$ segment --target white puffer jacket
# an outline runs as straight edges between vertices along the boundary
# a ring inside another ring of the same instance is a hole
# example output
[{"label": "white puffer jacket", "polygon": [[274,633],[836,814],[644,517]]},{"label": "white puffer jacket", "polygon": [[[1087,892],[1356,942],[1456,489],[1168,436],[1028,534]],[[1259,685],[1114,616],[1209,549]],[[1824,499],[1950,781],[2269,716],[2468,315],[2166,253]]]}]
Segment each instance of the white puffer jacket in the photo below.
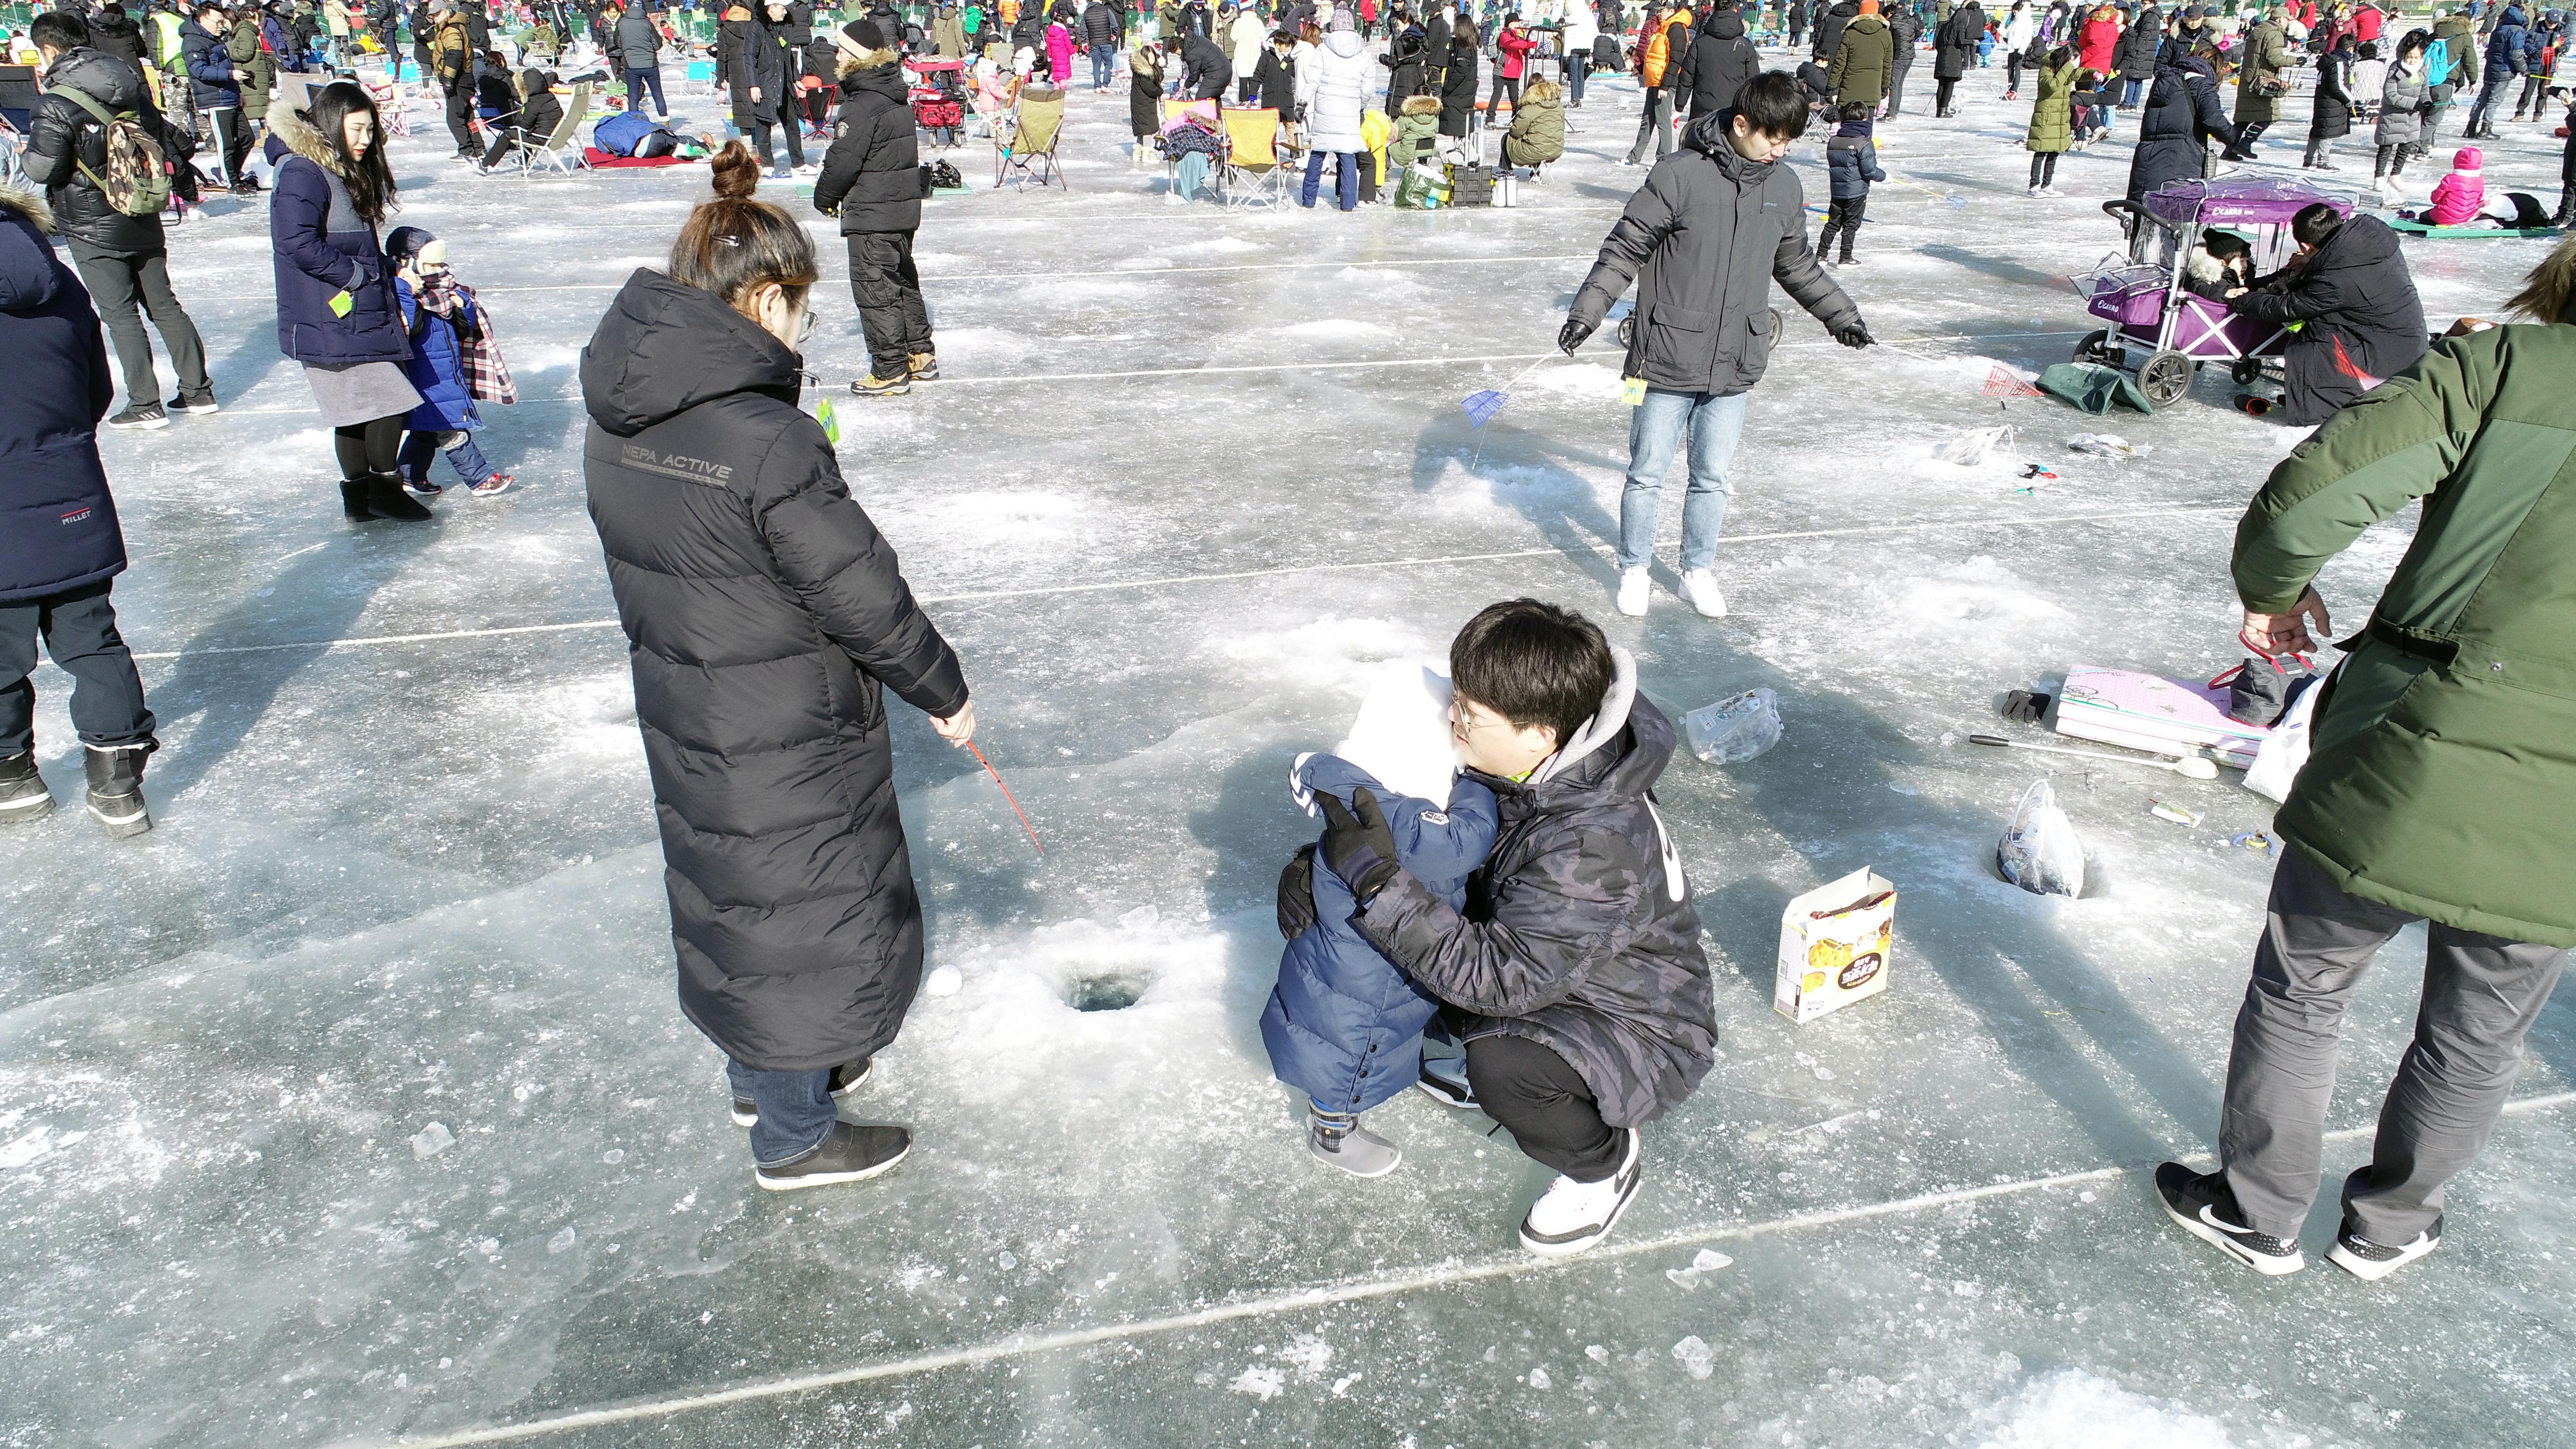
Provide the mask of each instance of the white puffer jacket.
[{"label": "white puffer jacket", "polygon": [[1361,124],[1373,75],[1371,62],[1364,56],[1362,41],[1354,31],[1337,31],[1326,36],[1323,45],[1315,51],[1312,64],[1299,66],[1299,99],[1307,108],[1307,127],[1311,149],[1334,153],[1355,153],[1365,149],[1361,134]]}]

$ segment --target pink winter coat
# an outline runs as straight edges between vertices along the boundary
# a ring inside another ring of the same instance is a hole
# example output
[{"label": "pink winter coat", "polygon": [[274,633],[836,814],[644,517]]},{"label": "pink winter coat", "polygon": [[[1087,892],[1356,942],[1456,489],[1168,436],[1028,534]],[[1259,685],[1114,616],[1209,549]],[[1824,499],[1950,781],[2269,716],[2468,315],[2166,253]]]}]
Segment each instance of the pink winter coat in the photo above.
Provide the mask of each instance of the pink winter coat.
[{"label": "pink winter coat", "polygon": [[1059,22],[1048,25],[1046,32],[1046,45],[1052,71],[1058,85],[1069,85],[1072,73],[1073,45],[1070,33],[1065,26]]},{"label": "pink winter coat", "polygon": [[2453,171],[2434,187],[2425,220],[2438,226],[2462,225],[2475,220],[2481,213],[2484,197],[2481,149],[2467,146],[2455,154]]}]

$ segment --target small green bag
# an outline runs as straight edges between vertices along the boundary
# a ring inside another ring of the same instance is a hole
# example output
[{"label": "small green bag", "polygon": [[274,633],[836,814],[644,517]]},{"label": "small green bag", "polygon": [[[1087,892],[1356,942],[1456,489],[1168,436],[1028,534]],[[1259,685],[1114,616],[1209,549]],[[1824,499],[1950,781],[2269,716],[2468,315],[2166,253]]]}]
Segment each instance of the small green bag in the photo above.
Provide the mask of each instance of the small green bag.
[{"label": "small green bag", "polygon": [[2038,389],[2095,416],[2109,413],[2116,402],[2152,416],[2156,408],[2132,378],[2119,369],[2098,364],[2060,363],[2044,368],[2037,381]]}]

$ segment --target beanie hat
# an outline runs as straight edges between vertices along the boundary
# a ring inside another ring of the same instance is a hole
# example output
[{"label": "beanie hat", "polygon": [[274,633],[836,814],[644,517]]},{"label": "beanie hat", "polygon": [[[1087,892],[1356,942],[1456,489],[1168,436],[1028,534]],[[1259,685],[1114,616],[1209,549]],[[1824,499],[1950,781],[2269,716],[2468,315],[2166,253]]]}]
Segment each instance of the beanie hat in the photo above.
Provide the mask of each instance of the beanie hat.
[{"label": "beanie hat", "polygon": [[383,247],[385,255],[398,265],[423,254],[433,245],[440,246],[443,258],[443,245],[425,228],[405,224],[396,228],[384,237]]},{"label": "beanie hat", "polygon": [[2478,171],[2482,169],[2483,154],[2479,147],[2462,147],[2454,154],[2453,163],[2454,170],[2465,171]]},{"label": "beanie hat", "polygon": [[851,46],[862,51],[873,51],[885,49],[888,44],[881,28],[874,20],[862,18],[843,26],[841,34]]}]

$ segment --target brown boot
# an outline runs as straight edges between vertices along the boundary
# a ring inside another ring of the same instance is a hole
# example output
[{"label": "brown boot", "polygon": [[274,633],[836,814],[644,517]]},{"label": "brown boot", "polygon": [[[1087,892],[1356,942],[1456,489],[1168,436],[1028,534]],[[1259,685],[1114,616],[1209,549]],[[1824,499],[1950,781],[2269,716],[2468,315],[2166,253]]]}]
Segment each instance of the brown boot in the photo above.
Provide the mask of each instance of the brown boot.
[{"label": "brown boot", "polygon": [[939,367],[934,351],[908,355],[908,371],[911,380],[920,381],[936,380],[939,376]]}]

